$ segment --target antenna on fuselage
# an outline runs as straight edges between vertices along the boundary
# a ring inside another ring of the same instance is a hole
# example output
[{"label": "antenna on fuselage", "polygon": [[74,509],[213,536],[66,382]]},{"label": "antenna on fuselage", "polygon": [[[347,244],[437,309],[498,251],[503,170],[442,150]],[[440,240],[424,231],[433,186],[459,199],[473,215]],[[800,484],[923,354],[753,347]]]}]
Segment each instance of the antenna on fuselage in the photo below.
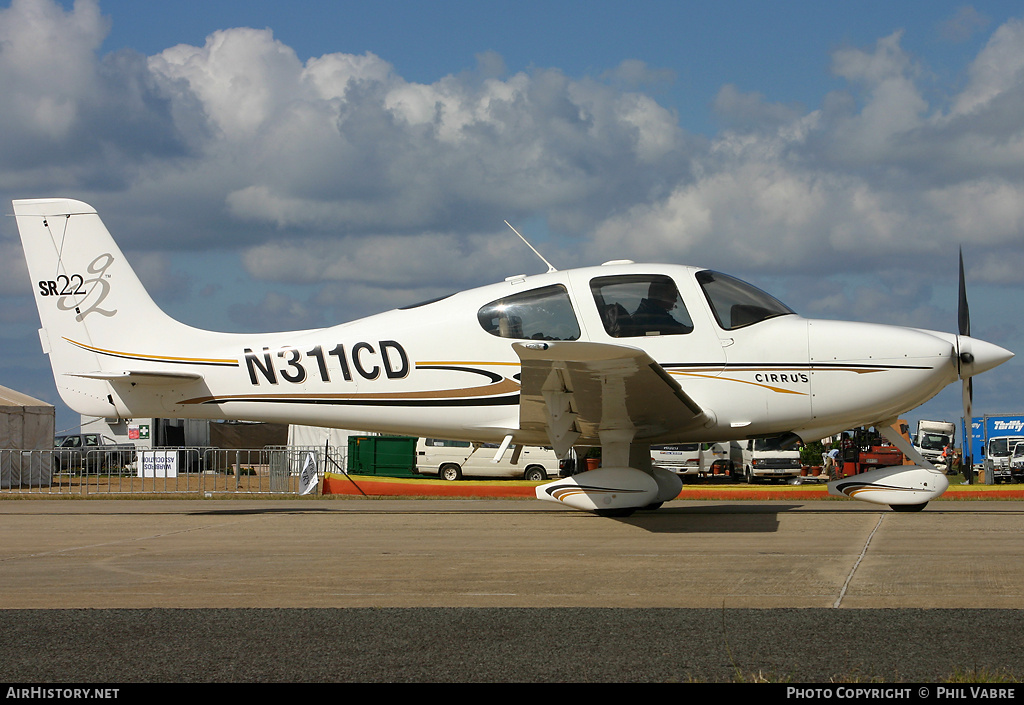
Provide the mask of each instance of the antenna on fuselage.
[{"label": "antenna on fuselage", "polygon": [[530,248],[548,267],[548,273],[557,272],[558,270],[540,254],[538,250],[531,245],[506,219],[505,224]]}]

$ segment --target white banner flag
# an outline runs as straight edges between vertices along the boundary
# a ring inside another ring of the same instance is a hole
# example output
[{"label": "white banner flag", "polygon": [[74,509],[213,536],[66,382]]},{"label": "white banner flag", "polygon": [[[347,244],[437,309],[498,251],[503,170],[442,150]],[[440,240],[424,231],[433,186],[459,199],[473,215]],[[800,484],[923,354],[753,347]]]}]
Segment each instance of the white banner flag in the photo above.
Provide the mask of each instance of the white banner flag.
[{"label": "white banner flag", "polygon": [[305,464],[300,477],[300,495],[305,495],[313,493],[317,490],[318,484],[318,476],[314,454],[311,451],[307,456]]}]

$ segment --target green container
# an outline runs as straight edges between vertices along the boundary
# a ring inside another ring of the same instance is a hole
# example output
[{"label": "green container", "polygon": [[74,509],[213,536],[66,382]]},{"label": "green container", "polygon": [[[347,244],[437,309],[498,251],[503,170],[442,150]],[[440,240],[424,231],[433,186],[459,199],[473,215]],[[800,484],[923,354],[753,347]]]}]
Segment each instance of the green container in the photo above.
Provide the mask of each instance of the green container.
[{"label": "green container", "polygon": [[400,436],[350,436],[348,441],[347,467],[350,474],[396,477],[418,477],[415,471],[417,438]]}]

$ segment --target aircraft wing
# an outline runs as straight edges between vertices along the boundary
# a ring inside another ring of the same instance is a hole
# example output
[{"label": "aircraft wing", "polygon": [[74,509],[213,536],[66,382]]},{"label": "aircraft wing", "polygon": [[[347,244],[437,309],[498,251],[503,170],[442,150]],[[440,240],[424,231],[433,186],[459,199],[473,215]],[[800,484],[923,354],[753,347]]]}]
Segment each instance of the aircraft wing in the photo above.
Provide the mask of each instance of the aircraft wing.
[{"label": "aircraft wing", "polygon": [[707,415],[682,389],[674,379],[644,351],[633,347],[601,343],[559,342],[514,343],[513,347],[521,360],[520,428],[533,431],[545,431],[560,458],[575,444],[599,445],[601,431],[634,431],[633,441],[656,438],[672,431],[701,428],[708,420]]}]

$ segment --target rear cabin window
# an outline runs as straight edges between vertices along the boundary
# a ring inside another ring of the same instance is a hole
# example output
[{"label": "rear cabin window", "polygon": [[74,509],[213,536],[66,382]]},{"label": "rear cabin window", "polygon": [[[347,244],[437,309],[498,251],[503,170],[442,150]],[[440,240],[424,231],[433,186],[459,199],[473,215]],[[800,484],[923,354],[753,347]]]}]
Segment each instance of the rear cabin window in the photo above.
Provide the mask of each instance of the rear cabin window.
[{"label": "rear cabin window", "polygon": [[478,319],[484,330],[493,335],[504,338],[553,341],[571,341],[580,339],[581,332],[578,321],[565,287],[560,284],[511,295],[492,302],[479,309]]},{"label": "rear cabin window", "polygon": [[468,448],[472,445],[468,442],[456,441],[440,439],[426,438],[424,444],[429,447],[445,447]]},{"label": "rear cabin window", "polygon": [[594,278],[591,282],[591,289],[606,332],[615,338],[687,334],[693,331],[693,323],[680,297],[675,283],[670,277],[661,275],[624,275]]}]

